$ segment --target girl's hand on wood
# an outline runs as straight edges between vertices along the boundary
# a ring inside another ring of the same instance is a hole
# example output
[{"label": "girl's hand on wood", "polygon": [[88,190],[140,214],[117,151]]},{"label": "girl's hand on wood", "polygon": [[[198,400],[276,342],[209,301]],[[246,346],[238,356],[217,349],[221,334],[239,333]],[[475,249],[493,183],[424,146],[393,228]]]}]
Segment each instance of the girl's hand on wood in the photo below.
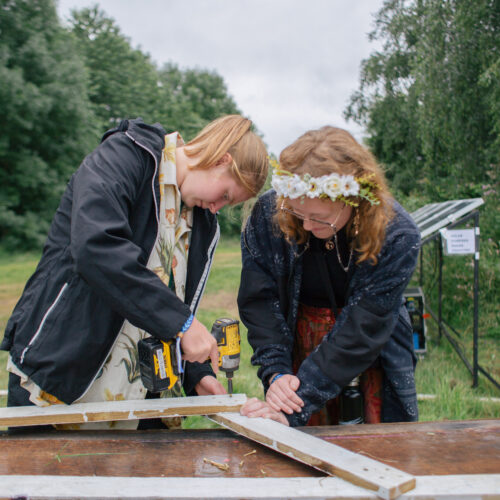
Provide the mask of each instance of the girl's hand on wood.
[{"label": "girl's hand on wood", "polygon": [[258,417],[271,419],[288,426],[289,425],[288,421],[285,416],[281,411],[277,411],[272,408],[267,402],[260,400],[256,398],[251,398],[244,404],[240,410],[240,414],[252,418]]},{"label": "girl's hand on wood", "polygon": [[181,339],[181,346],[183,354],[183,359],[190,362],[197,362],[202,363],[209,358],[210,358],[214,372],[218,373],[218,362],[219,354],[216,340],[201,322],[194,318],[192,323],[188,330],[183,335]]},{"label": "girl's hand on wood", "polygon": [[205,375],[195,386],[195,390],[198,395],[219,395],[226,394],[227,392],[223,385],[214,377],[209,375]]},{"label": "girl's hand on wood", "polygon": [[304,404],[301,398],[296,393],[300,385],[300,379],[295,376],[286,374],[281,376],[274,381],[271,378],[271,384],[266,394],[266,402],[276,411],[282,411],[288,414],[292,414],[294,412],[300,412]]}]

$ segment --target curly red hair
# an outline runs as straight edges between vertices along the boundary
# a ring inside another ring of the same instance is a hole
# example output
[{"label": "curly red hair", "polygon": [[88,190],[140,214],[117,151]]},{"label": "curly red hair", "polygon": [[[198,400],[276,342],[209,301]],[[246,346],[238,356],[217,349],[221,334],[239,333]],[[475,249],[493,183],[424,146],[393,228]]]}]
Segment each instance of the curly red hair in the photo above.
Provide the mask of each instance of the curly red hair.
[{"label": "curly red hair", "polygon": [[[377,206],[362,198],[353,197],[353,201],[359,204],[347,226],[348,235],[353,241],[354,248],[358,253],[358,264],[369,259],[375,265],[384,240],[386,227],[393,216],[392,197],[388,189],[384,174],[374,157],[368,150],[357,142],[351,134],[342,129],[328,126],[316,130],[308,131],[283,150],[280,156],[280,168],[299,175],[308,174],[315,177],[336,173],[342,175],[351,175],[356,178],[369,176],[376,186],[371,190],[379,201]],[[304,229],[300,220],[279,210],[283,200],[280,196],[277,201],[277,213],[276,220],[281,230],[289,241],[293,240],[300,244],[308,240],[308,232]],[[358,234],[355,236],[353,220],[357,210],[359,214]]]}]

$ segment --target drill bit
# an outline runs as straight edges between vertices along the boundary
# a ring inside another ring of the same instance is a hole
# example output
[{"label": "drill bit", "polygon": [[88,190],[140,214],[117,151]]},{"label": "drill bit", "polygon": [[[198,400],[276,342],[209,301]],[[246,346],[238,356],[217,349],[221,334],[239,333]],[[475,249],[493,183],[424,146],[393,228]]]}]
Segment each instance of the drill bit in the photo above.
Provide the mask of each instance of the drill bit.
[{"label": "drill bit", "polygon": [[232,397],[233,390],[232,377],[233,373],[231,372],[227,372],[228,386],[228,392],[230,397]]}]

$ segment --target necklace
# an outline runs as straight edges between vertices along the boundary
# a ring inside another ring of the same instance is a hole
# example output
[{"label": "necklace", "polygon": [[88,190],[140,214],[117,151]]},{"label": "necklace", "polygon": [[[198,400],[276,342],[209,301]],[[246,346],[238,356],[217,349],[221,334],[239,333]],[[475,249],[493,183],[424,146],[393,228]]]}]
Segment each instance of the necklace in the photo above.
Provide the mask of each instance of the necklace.
[{"label": "necklace", "polygon": [[[333,238],[336,241],[333,244],[332,237],[325,242],[325,247],[328,251],[334,248],[336,249],[337,258],[340,266],[347,274],[352,260],[353,254],[353,244],[351,241],[350,247],[350,251],[347,266],[343,264],[339,249],[337,234],[338,233],[334,222],[333,227],[334,231]],[[354,241],[359,233],[359,212],[357,209],[353,220],[354,228]]]},{"label": "necklace", "polygon": [[[333,229],[334,233],[329,239],[324,242],[326,251],[330,251],[337,247],[337,256],[338,254],[338,248],[337,233],[336,224],[346,205],[344,204],[338,214],[334,222],[330,224],[331,228]],[[332,239],[332,238],[335,238],[335,244]]]},{"label": "necklace", "polygon": [[335,231],[334,236],[335,241],[335,245],[334,245],[336,250],[337,256],[338,261],[341,267],[344,271],[346,273],[348,272],[351,262],[353,254],[353,246],[351,243],[350,248],[350,252],[348,261],[347,266],[344,266],[341,257],[339,250],[339,247],[337,237],[337,231]]}]

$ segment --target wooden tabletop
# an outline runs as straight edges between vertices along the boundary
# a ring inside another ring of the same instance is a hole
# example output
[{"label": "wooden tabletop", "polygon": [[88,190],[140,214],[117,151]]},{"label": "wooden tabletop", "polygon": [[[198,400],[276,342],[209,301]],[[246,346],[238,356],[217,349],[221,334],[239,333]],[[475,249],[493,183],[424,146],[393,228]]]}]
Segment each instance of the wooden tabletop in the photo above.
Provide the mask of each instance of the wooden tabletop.
[{"label": "wooden tabletop", "polygon": [[[55,431],[42,434],[26,433],[16,435],[0,434],[0,475],[132,476],[143,477],[318,477],[325,474],[226,430],[183,430],[179,431]],[[414,475],[489,474],[500,474],[500,420],[451,421],[419,423],[310,427],[301,430]],[[226,471],[219,469],[213,462],[228,466]]]}]

